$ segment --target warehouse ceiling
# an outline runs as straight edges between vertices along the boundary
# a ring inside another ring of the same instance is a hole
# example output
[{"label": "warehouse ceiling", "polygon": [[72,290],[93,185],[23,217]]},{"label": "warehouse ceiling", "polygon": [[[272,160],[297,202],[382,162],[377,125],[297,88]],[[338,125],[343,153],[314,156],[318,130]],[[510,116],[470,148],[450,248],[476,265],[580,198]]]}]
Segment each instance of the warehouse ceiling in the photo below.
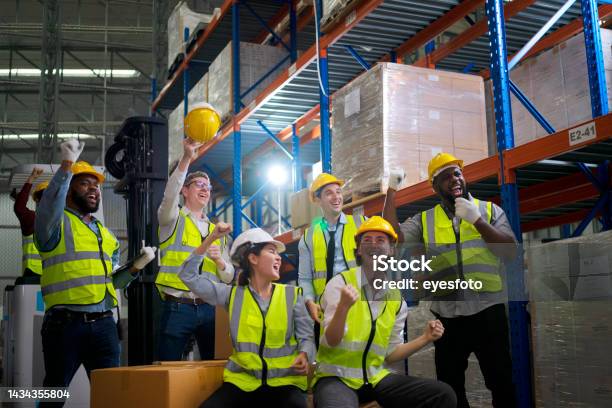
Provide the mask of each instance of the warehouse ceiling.
[{"label": "warehouse ceiling", "polygon": [[[165,45],[167,36],[165,22],[178,0],[53,0],[60,4],[59,20],[61,24],[59,61],[60,66],[59,91],[56,106],[58,140],[78,134],[86,143],[85,159],[101,165],[103,151],[124,119],[130,116],[148,114],[151,100],[151,79],[155,72],[155,53],[162,68],[157,71],[162,85],[165,80],[167,60]],[[48,30],[43,13],[47,0],[1,0],[0,33],[0,188],[4,184],[13,166],[41,161],[38,154],[41,81],[40,70],[44,60],[42,33]],[[209,12],[221,1],[192,0],[187,2],[194,11]],[[154,38],[160,38],[161,49],[154,53]],[[159,16],[160,25],[154,23],[154,6]]]}]

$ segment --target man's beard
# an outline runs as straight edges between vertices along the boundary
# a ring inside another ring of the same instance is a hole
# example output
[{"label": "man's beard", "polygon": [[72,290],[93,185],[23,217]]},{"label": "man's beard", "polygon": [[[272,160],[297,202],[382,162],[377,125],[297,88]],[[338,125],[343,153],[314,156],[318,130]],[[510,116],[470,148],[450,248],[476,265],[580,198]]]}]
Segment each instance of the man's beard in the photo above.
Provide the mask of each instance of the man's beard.
[{"label": "man's beard", "polygon": [[100,200],[98,199],[95,205],[91,205],[84,196],[80,196],[76,191],[72,191],[71,196],[72,200],[77,207],[80,212],[84,214],[95,213],[99,208]]}]

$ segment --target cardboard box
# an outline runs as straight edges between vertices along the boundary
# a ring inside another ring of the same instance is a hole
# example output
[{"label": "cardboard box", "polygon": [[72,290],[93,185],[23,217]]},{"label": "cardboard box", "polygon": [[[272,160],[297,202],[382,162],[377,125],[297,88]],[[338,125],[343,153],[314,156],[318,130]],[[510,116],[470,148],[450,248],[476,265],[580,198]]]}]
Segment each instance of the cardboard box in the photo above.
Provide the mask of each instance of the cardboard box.
[{"label": "cardboard box", "polygon": [[225,361],[202,364],[192,364],[142,366],[124,367],[95,370],[91,373],[91,408],[130,408],[137,407],[160,408],[174,408],[197,407],[223,384],[223,370]]},{"label": "cardboard box", "polygon": [[[240,42],[240,93],[243,94],[248,90],[282,60],[288,56],[284,48],[245,42]],[[227,119],[233,111],[233,96],[234,92],[233,73],[232,44],[231,40],[210,65],[209,70],[208,96],[210,104],[214,106],[220,114],[223,120]],[[255,99],[259,93],[265,89],[283,70],[289,66],[289,58],[278,67],[246,95],[241,98],[243,104],[247,105]]]},{"label": "cardboard box", "polygon": [[457,155],[457,149],[466,149],[481,159],[488,156],[488,148],[483,80],[479,76],[419,68],[401,64],[379,63],[336,92],[332,106],[333,131],[332,146],[332,159],[335,175],[346,181],[343,191],[347,199],[386,191],[390,170],[397,168],[403,168],[407,176],[405,183],[401,188],[426,180],[428,176],[427,167],[431,158],[442,151]]},{"label": "cardboard box", "polygon": [[305,188],[295,193],[291,194],[290,198],[291,218],[291,225],[294,229],[311,224],[313,218],[321,215],[320,208],[315,204],[311,202],[309,195],[309,189]]},{"label": "cardboard box", "polygon": [[229,325],[229,315],[225,308],[221,306],[216,306],[215,311],[215,359],[227,359],[232,353],[232,344]]},{"label": "cardboard box", "polygon": [[612,393],[612,355],[609,351],[612,334],[612,237],[612,230],[602,233],[557,241],[530,247],[528,253],[528,283],[534,370],[534,387],[537,407],[608,407]]},{"label": "cardboard box", "polygon": [[[510,72],[510,78],[548,121],[556,131],[569,128],[592,118],[584,36],[582,32],[577,35],[554,47],[522,62]],[[548,135],[542,127],[513,95],[511,99],[515,144],[517,146]],[[606,71],[606,83],[608,91],[608,103],[612,104],[612,30],[600,29],[602,44],[604,67]],[[486,82],[487,94],[487,130],[489,134],[490,154],[496,153],[496,140],[491,81]]]}]

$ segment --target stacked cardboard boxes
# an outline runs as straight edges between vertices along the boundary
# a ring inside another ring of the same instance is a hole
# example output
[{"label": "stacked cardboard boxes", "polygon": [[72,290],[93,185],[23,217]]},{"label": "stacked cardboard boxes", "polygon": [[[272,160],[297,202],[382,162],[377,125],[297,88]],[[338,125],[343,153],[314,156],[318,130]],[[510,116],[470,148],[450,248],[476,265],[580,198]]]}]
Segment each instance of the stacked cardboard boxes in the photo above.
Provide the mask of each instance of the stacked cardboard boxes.
[{"label": "stacked cardboard boxes", "polygon": [[[251,43],[240,42],[240,90],[241,96],[261,79],[275,66],[287,57],[287,51],[283,48]],[[210,103],[218,110],[223,120],[227,119],[233,111],[233,92],[234,88],[233,77],[234,66],[232,56],[232,42],[230,42],[210,65],[209,70],[208,98]],[[270,74],[247,94],[241,98],[244,105],[248,105],[263,90],[289,65],[288,57],[283,64]]]},{"label": "stacked cardboard boxes", "polygon": [[[169,152],[169,164],[173,163],[181,157],[183,151],[182,142],[184,135],[184,104],[182,101],[170,114],[168,118]],[[209,75],[207,72],[194,86],[188,94],[188,107],[194,106],[194,104],[202,102],[208,102],[208,81]]]},{"label": "stacked cardboard boxes", "polygon": [[528,281],[531,315],[535,394],[537,407],[608,407],[612,397],[612,356],[609,351],[612,346],[612,248],[612,230],[599,234],[558,241],[531,247],[528,254]]},{"label": "stacked cardboard boxes", "polygon": [[477,76],[419,68],[398,64],[382,63],[363,74],[337,92],[333,100],[332,119],[332,158],[335,175],[347,181],[344,190],[347,195],[385,191],[390,169],[401,167],[407,172],[406,186],[428,179],[427,166],[431,158],[442,151],[454,154],[468,164],[488,156],[483,79]]},{"label": "stacked cardboard boxes", "polygon": [[319,207],[310,201],[309,188],[304,189],[295,193],[290,196],[291,222],[291,226],[295,229],[310,224],[314,218],[321,215]]},{"label": "stacked cardboard boxes", "polygon": [[[584,38],[584,34],[580,33],[555,47],[526,60],[514,68],[510,74],[511,79],[547,120],[555,130],[562,130],[589,120],[592,116]],[[544,129],[513,95],[511,99],[515,142],[517,146],[548,135]],[[612,103],[612,30],[601,29],[603,55],[608,93],[608,104]],[[491,88],[490,79],[487,83],[487,121],[490,140],[495,140],[495,129]]]}]

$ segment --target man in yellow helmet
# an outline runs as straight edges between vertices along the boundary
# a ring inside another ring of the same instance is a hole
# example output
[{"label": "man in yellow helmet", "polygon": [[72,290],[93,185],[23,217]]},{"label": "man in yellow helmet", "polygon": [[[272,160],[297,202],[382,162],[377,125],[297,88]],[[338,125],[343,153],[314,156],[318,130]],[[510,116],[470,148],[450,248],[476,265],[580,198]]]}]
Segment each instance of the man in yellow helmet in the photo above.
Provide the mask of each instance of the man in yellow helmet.
[{"label": "man in yellow helmet", "polygon": [[[214,224],[210,222],[206,215],[206,208],[211,196],[212,187],[208,175],[200,170],[187,174],[190,163],[197,155],[197,149],[202,145],[187,138],[183,142],[184,151],[177,168],[173,171],[168,180],[162,201],[158,210],[160,251],[160,268],[156,281],[157,286],[164,301],[161,318],[158,360],[180,360],[191,336],[195,336],[201,358],[207,360],[214,358],[215,321],[215,308],[196,296],[180,279],[178,275],[181,266],[191,253],[214,229]],[[201,273],[205,273],[212,281],[230,283],[234,277],[234,267],[229,259],[229,240],[225,237],[214,242],[208,249],[200,268]],[[184,206],[179,205],[180,194],[184,198]]]},{"label": "man in yellow helmet", "polygon": [[360,403],[376,400],[381,406],[388,407],[410,406],[456,408],[456,399],[454,393],[448,385],[431,379],[423,379],[394,373],[386,366],[405,359],[431,342],[443,338],[444,328],[439,320],[428,322],[422,335],[404,344],[402,340],[402,331],[407,317],[408,309],[399,292],[384,287],[388,275],[374,267],[374,257],[393,256],[397,235],[392,226],[380,216],[374,216],[361,225],[355,238],[358,267],[338,274],[328,282],[321,299],[324,317],[314,380],[314,402],[316,408],[349,407],[358,407]]},{"label": "man in yellow helmet", "polygon": [[474,352],[479,362],[487,387],[491,391],[493,407],[516,407],[516,401],[513,381],[508,332],[508,322],[504,304],[507,300],[503,279],[503,259],[511,260],[515,255],[517,248],[516,239],[504,211],[493,203],[476,199],[469,194],[463,174],[463,161],[447,153],[440,153],[431,160],[428,167],[429,180],[440,201],[434,208],[415,215],[399,225],[394,205],[395,189],[389,189],[383,214],[392,224],[403,242],[420,246],[432,260],[432,273],[431,278],[439,282],[461,280],[481,283],[480,287],[439,291],[434,295],[431,310],[442,322],[446,330],[444,337],[435,342],[435,358],[437,378],[452,386],[458,397],[458,407],[469,407],[465,389],[465,372],[470,354]]},{"label": "man in yellow helmet", "polygon": [[[92,215],[98,210],[101,196],[100,186],[105,177],[86,162],[77,160],[84,147],[83,143],[71,140],[61,144],[61,165],[50,182],[37,208],[35,226],[35,241],[42,259],[43,273],[41,279],[41,289],[45,306],[45,314],[41,331],[45,369],[45,377],[43,383],[45,387],[68,387],[79,366],[83,364],[88,376],[91,370],[118,366],[120,359],[118,329],[113,318],[112,310],[117,306],[115,287],[122,288],[134,279],[134,275],[154,258],[154,248],[144,247],[132,266],[114,274],[120,258],[119,243],[113,234]],[[42,403],[41,406],[57,406],[57,403]]]},{"label": "man in yellow helmet", "polygon": [[315,322],[315,335],[317,340],[321,309],[318,302],[327,282],[338,273],[356,267],[354,251],[355,247],[354,235],[363,221],[363,217],[353,217],[342,212],[343,200],[341,188],[345,182],[328,173],[321,173],[313,182],[309,188],[311,201],[317,204],[321,209],[323,216],[315,218],[299,243],[299,262],[298,277],[299,285],[303,290],[305,300],[310,315]]},{"label": "man in yellow helmet", "polygon": [[[34,182],[42,175],[43,170],[38,168],[34,168],[19,192],[15,195],[14,212],[19,221],[22,234],[22,276],[32,278],[39,277],[42,272],[42,265],[39,253],[34,244],[34,228],[35,212],[29,209],[27,206],[28,199]],[[42,182],[37,185],[32,193],[32,197],[35,203],[38,203],[43,192],[49,182]]]}]

